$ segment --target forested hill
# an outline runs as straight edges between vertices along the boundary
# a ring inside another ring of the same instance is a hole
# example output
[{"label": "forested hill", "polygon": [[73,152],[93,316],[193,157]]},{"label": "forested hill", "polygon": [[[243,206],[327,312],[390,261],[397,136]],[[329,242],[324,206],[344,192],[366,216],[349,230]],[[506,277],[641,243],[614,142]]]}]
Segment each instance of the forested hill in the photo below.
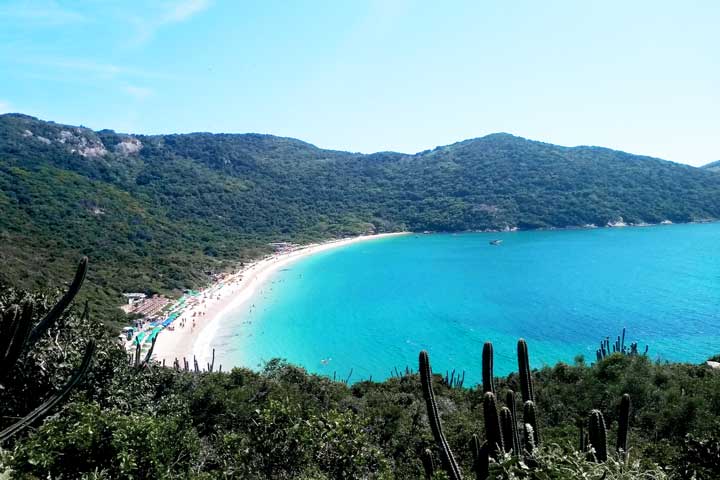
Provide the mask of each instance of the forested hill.
[{"label": "forested hill", "polygon": [[713,162],[712,162],[703,166],[701,168],[713,171],[720,172],[720,160],[717,161]]},{"label": "forested hill", "polygon": [[266,242],[286,240],[301,242],[370,231],[413,230],[448,231],[517,228],[523,229],[607,224],[620,218],[629,223],[720,219],[720,176],[711,171],[597,147],[562,147],[498,133],[411,155],[395,153],[358,154],[320,149],[299,140],[254,134],[121,135],[110,130],[98,131],[46,122],[20,114],[0,115],[0,252],[5,280],[36,288],[47,278],[67,278],[72,273],[63,270],[80,254],[91,256],[93,295],[108,305],[117,301],[118,290],[177,289],[203,283],[208,274],[267,250]]}]

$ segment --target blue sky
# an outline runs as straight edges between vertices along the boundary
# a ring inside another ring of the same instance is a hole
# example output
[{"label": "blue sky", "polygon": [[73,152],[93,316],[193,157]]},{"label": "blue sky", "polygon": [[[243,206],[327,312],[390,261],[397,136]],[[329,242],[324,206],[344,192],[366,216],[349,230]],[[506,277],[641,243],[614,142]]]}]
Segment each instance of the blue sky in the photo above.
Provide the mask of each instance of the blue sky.
[{"label": "blue sky", "polygon": [[217,132],[259,132],[300,138],[322,147],[365,152],[392,150],[410,153],[499,131],[563,145],[599,145],[696,165],[720,159],[720,3],[716,1],[449,1],[357,0],[313,1],[189,0],[141,2],[126,0],[0,0],[0,112],[17,111],[56,121],[134,133]]}]

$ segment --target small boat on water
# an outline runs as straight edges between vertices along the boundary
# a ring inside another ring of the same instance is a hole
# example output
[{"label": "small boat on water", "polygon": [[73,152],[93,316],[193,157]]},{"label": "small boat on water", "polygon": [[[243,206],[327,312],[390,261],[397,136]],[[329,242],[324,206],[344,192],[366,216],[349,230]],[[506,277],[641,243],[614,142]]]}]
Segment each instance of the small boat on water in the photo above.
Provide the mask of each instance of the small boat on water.
[{"label": "small boat on water", "polygon": [[498,246],[502,244],[502,240],[496,240],[498,239],[488,242],[491,244],[489,245]]}]

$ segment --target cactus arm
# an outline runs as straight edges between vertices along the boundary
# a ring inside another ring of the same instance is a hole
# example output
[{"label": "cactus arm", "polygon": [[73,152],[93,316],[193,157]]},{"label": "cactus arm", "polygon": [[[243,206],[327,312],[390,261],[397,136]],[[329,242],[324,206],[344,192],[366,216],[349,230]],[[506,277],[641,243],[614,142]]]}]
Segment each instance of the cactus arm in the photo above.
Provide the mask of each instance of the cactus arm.
[{"label": "cactus arm", "polygon": [[59,318],[72,301],[77,294],[82,285],[86,275],[88,266],[88,257],[83,257],[79,264],[74,278],[67,292],[63,296],[40,322],[31,332],[28,339],[28,344],[33,345]]},{"label": "cactus arm", "polygon": [[493,365],[493,346],[491,342],[486,342],[483,347],[482,356],[482,376],[483,392],[485,393],[490,392],[495,394]]},{"label": "cactus arm", "polygon": [[524,423],[531,425],[533,432],[533,437],[534,445],[536,446],[540,444],[539,428],[537,420],[536,410],[534,402],[528,401],[524,403],[523,419]]},{"label": "cactus arm", "polygon": [[621,399],[619,420],[618,425],[618,434],[616,447],[619,452],[627,453],[628,449],[628,443],[629,421],[631,404],[631,400],[629,394],[624,394]]},{"label": "cactus arm", "polygon": [[515,428],[513,424],[512,414],[509,408],[503,406],[500,411],[500,420],[503,442],[504,448],[506,453],[513,451],[514,447]]},{"label": "cactus arm", "polygon": [[486,437],[490,454],[496,458],[500,454],[505,451],[503,442],[503,438],[500,423],[495,395],[490,392],[486,392],[483,398],[483,409],[485,425]]},{"label": "cactus arm", "polygon": [[489,459],[487,443],[480,444],[478,436],[474,434],[472,438],[471,447],[473,458],[473,471],[475,472],[476,480],[486,480],[489,474]]},{"label": "cactus arm", "polygon": [[423,395],[426,403],[427,413],[433,436],[440,449],[444,468],[448,474],[451,480],[462,480],[462,475],[443,432],[439,414],[432,387],[432,373],[430,365],[428,353],[424,350],[419,353],[419,366]]},{"label": "cactus arm", "polygon": [[534,433],[533,426],[528,423],[524,423],[523,425],[525,448],[526,453],[531,455],[535,449]]},{"label": "cactus arm", "polygon": [[521,388],[523,403],[529,400],[534,402],[534,393],[529,362],[529,357],[527,344],[524,339],[520,339],[517,346],[518,362],[519,372],[521,383]]},{"label": "cactus arm", "polygon": [[425,474],[425,478],[428,480],[431,480],[434,474],[435,469],[433,460],[432,455],[430,450],[426,448],[421,454],[421,460]]},{"label": "cactus arm", "polygon": [[512,418],[513,434],[512,445],[513,451],[518,455],[520,451],[520,439],[519,432],[517,426],[518,425],[516,407],[515,394],[512,390],[508,390],[506,394],[506,405],[509,409],[511,413]]},{"label": "cactus arm", "polygon": [[153,353],[155,347],[156,341],[159,335],[159,331],[153,338],[149,349],[140,366],[144,366],[148,365]]},{"label": "cactus arm", "polygon": [[0,380],[4,379],[15,365],[26,344],[27,340],[32,324],[33,304],[29,300],[24,302],[22,308],[14,306],[4,312],[3,319],[3,327],[7,328],[7,331],[2,330],[3,341],[0,360]]},{"label": "cactus arm", "polygon": [[134,358],[134,366],[135,368],[139,367],[140,363],[141,345],[139,342],[135,344],[137,345],[136,346]]},{"label": "cactus arm", "polygon": [[12,305],[0,313],[0,360],[4,360],[9,356],[8,351],[11,347],[19,326],[19,307],[16,305]]},{"label": "cactus arm", "polygon": [[589,429],[589,438],[590,444],[595,451],[595,458],[597,462],[605,462],[607,459],[607,434],[605,421],[601,410],[593,409],[590,414],[588,423]]},{"label": "cactus arm", "polygon": [[59,403],[65,400],[78,383],[85,375],[89,367],[96,348],[95,340],[90,340],[87,344],[81,364],[70,379],[60,391],[48,399],[34,410],[17,422],[0,432],[0,445],[13,436],[38,420],[43,418]]}]

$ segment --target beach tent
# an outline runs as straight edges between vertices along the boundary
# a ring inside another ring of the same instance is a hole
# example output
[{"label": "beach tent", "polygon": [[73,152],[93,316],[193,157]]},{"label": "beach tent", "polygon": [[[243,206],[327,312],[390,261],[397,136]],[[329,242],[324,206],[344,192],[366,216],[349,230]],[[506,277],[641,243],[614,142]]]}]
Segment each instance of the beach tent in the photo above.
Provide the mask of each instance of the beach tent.
[{"label": "beach tent", "polygon": [[162,322],[162,327],[166,327],[176,319],[179,315],[180,314],[174,313],[170,315],[169,315],[167,319]]}]

